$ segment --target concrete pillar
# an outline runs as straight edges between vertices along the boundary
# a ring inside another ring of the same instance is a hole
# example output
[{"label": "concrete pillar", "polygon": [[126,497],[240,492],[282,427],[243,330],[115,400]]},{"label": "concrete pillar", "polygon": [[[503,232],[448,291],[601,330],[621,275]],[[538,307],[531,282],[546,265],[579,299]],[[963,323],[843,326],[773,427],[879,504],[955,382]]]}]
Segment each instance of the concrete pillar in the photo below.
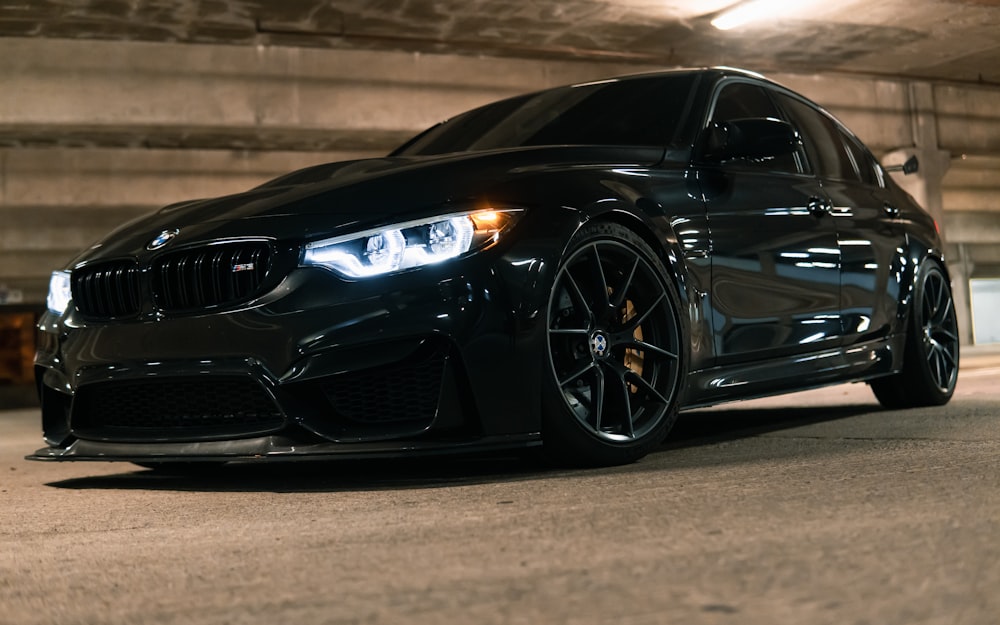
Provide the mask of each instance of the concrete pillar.
[{"label": "concrete pillar", "polygon": [[[938,134],[936,106],[933,87],[930,83],[915,82],[909,85],[910,114],[912,126],[913,147],[899,150],[888,158],[901,163],[910,155],[916,155],[919,161],[919,171],[915,174],[905,175],[900,172],[894,174],[894,179],[922,205],[934,218],[946,244],[948,240],[945,224],[943,193],[943,180],[950,166],[952,156],[949,150],[941,150]],[[961,342],[967,344],[972,342],[972,323],[966,259],[959,256],[946,258],[952,278],[952,285]],[[961,250],[961,246],[946,246],[946,249]]]}]

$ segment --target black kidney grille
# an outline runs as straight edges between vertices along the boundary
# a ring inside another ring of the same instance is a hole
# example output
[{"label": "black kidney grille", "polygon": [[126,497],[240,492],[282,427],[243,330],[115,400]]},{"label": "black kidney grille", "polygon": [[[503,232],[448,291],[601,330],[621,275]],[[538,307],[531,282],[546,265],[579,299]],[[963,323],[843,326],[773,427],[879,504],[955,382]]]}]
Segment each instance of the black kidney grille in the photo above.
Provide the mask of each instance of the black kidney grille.
[{"label": "black kidney grille", "polygon": [[175,252],[158,258],[152,266],[152,279],[154,295],[158,307],[165,311],[181,311],[234,303],[250,298],[258,292],[269,269],[270,256],[268,244],[264,242],[237,242]]},{"label": "black kidney grille", "polygon": [[442,349],[426,355],[419,360],[333,376],[321,380],[320,385],[325,396],[335,410],[343,416],[360,423],[384,423],[433,420],[437,411],[447,357],[446,352]]},{"label": "black kidney grille", "polygon": [[113,318],[133,316],[139,313],[141,305],[139,271],[137,264],[133,261],[115,261],[85,266],[72,272],[71,287],[73,300],[78,310],[85,316],[101,318]]},{"label": "black kidney grille", "polygon": [[99,383],[83,386],[79,389],[74,400],[71,424],[74,433],[82,438],[98,438],[104,440],[192,440],[224,436],[246,436],[280,429],[284,422],[283,414],[259,383],[246,378],[212,376],[207,378],[170,378]]}]

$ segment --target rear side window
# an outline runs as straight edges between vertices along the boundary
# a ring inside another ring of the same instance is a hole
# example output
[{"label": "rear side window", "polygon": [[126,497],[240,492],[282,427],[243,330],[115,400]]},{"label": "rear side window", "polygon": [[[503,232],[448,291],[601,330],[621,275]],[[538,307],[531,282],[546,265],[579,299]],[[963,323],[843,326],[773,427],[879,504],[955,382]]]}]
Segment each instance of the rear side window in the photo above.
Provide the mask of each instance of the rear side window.
[{"label": "rear side window", "polygon": [[884,182],[879,178],[879,167],[868,151],[853,137],[841,131],[841,137],[851,160],[855,166],[859,180],[866,184],[876,186],[884,186]]},{"label": "rear side window", "polygon": [[694,74],[671,75],[616,80],[555,89],[499,102],[463,114],[428,131],[398,152],[407,155],[422,155],[528,146],[557,145],[611,145],[664,148],[671,143],[678,131],[694,82]]}]

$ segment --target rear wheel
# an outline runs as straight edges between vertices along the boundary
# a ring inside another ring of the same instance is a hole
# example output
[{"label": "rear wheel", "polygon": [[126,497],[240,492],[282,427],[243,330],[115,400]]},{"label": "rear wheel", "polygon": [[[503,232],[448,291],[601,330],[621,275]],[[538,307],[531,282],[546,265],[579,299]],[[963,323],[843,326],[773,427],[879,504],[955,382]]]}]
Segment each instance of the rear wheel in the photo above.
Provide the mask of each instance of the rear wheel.
[{"label": "rear wheel", "polygon": [[959,342],[956,316],[950,286],[942,269],[936,262],[928,260],[922,266],[917,277],[903,358],[903,368],[899,373],[872,381],[871,386],[879,402],[885,407],[896,408],[942,405],[948,402],[953,394],[957,380],[959,365]]},{"label": "rear wheel", "polygon": [[543,434],[546,451],[559,461],[582,465],[609,465],[633,462],[660,444],[675,421],[685,365],[682,326],[677,295],[661,261],[642,239],[624,227],[614,224],[587,225],[572,241],[556,275],[547,310],[547,350],[549,369],[545,395]]}]

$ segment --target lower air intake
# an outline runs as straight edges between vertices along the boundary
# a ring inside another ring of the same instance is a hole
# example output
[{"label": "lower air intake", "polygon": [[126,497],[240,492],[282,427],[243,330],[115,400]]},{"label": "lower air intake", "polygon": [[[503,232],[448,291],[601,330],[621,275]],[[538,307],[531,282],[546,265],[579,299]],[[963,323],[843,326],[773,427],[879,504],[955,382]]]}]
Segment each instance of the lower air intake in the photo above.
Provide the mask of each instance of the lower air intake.
[{"label": "lower air intake", "polygon": [[387,366],[333,376],[319,381],[325,397],[337,413],[355,422],[369,424],[415,422],[432,422],[437,411],[448,353],[443,349],[438,349],[414,359]]},{"label": "lower air intake", "polygon": [[187,441],[254,436],[280,429],[284,424],[284,415],[260,384],[247,378],[200,377],[196,378],[171,378],[100,383],[84,386],[79,389],[74,400],[71,421],[72,432],[79,438],[112,441]]}]

